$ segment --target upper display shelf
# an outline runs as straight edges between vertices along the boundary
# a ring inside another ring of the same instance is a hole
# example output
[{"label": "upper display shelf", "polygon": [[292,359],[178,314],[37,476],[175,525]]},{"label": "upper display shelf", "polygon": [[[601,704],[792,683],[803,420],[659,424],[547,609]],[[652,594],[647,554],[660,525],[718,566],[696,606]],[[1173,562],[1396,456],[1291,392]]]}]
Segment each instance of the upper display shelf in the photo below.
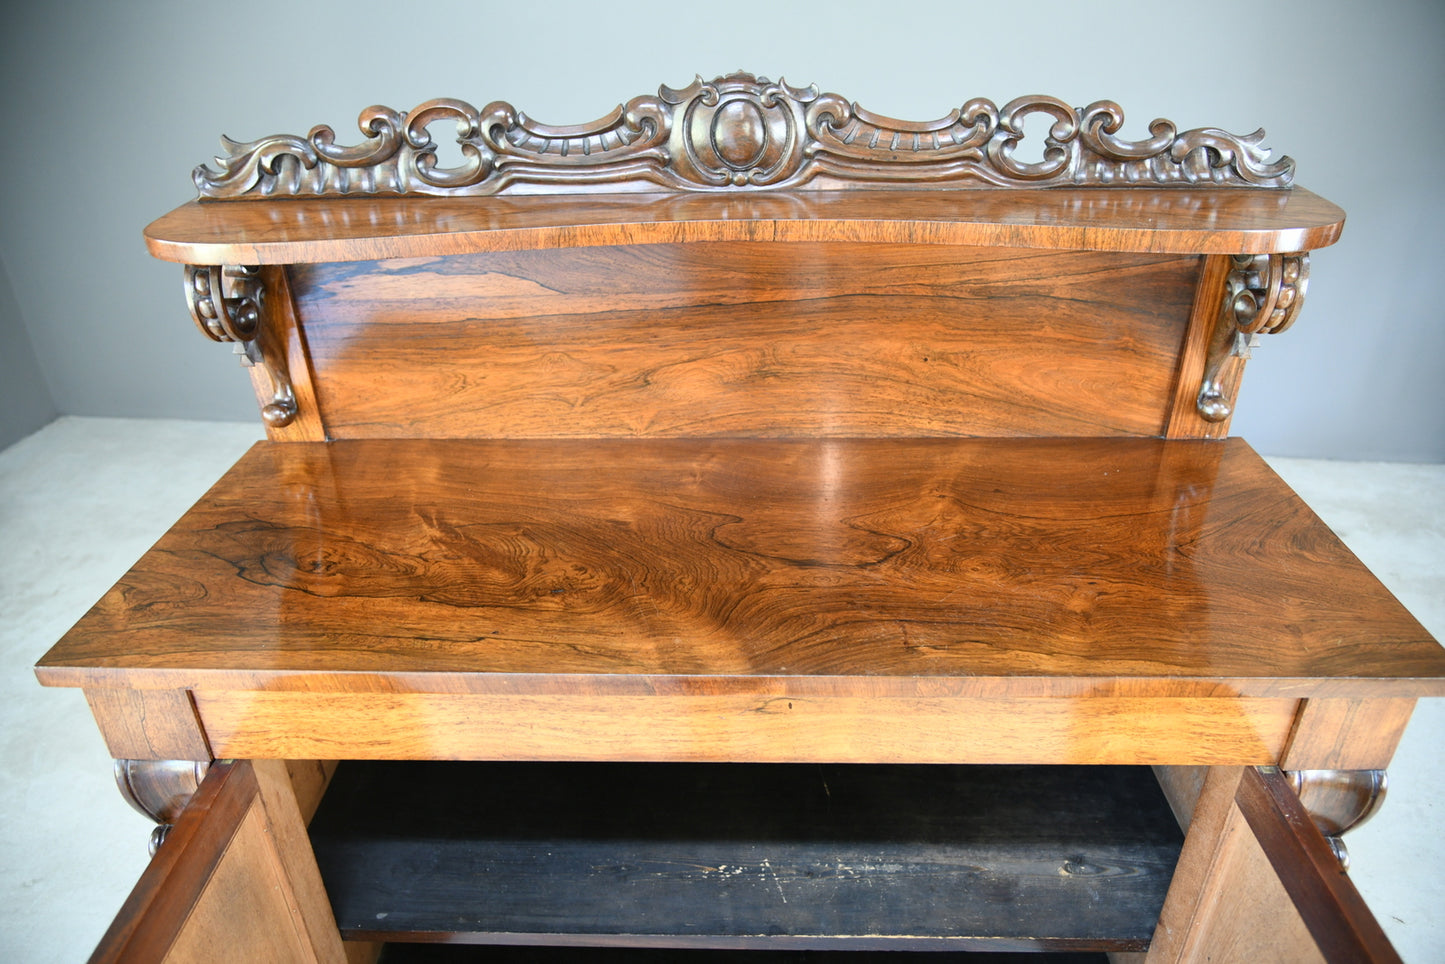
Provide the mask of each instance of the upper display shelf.
[{"label": "upper display shelf", "polygon": [[1305,251],[1333,244],[1344,225],[1344,211],[1313,193],[1299,188],[1287,192],[1206,190],[1119,191],[1108,189],[924,192],[907,191],[785,192],[724,196],[612,194],[556,197],[295,199],[265,203],[187,203],[146,228],[148,249],[159,259],[188,264],[266,264],[317,263],[449,255],[481,251],[730,240],[926,243],[1157,253],[1252,254]]},{"label": "upper display shelf", "polygon": [[[330,126],[242,143],[223,138],[225,154],[193,174],[203,199],[161,218],[146,231],[151,251],[159,258],[195,264],[312,262],[437,255],[496,249],[710,240],[837,240],[999,245],[1151,252],[1258,253],[1307,250],[1334,242],[1344,213],[1309,192],[1291,189],[1295,164],[1287,156],[1271,162],[1260,130],[1244,136],[1206,127],[1181,132],[1168,120],[1154,120],[1144,141],[1122,140],[1123,111],[1109,100],[1076,109],[1052,97],[1020,97],[1002,106],[978,97],[936,121],[909,122],[876,115],[837,95],[738,73],[632,99],[601,120],[574,126],[545,126],[501,101],[481,110],[455,99],[432,100],[407,113],[373,106],[360,114],[361,144],[340,147]],[[430,127],[455,121],[461,164],[441,168]],[[1050,122],[1036,161],[1021,160],[1025,118],[1038,115]]]}]

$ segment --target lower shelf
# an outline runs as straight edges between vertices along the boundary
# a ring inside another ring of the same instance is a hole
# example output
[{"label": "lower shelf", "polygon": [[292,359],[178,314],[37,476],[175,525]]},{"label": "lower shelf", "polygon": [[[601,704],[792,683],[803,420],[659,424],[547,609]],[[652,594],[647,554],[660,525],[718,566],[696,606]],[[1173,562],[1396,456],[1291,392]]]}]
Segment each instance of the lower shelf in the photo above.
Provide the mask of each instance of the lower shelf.
[{"label": "lower shelf", "polygon": [[1109,964],[1108,954],[1083,952],[1038,953],[984,952],[979,953],[779,951],[681,950],[676,949],[592,948],[487,947],[413,943],[385,945],[377,964],[734,964],[743,960],[748,964]]},{"label": "lower shelf", "polygon": [[1013,950],[1123,951],[1147,948],[1182,844],[1180,832],[1148,768],[734,765],[349,763],[341,767],[311,827],[314,849],[343,934],[349,939],[686,948]]}]

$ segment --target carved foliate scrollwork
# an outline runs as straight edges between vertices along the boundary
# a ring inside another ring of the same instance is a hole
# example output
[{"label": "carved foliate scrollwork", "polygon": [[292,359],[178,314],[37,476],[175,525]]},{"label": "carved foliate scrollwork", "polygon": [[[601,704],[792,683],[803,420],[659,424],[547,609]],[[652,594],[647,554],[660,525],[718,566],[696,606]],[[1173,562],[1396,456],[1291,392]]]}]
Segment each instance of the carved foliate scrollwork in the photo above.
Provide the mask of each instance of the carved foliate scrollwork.
[{"label": "carved foliate scrollwork", "polygon": [[1206,421],[1219,422],[1229,418],[1232,408],[1225,389],[1225,372],[1232,359],[1247,359],[1259,335],[1282,333],[1295,321],[1302,307],[1308,284],[1309,268],[1308,253],[1236,255],[1226,281],[1225,294],[1206,362],[1205,372],[1196,402],[1197,411]]},{"label": "carved foliate scrollwork", "polygon": [[283,426],[295,419],[298,409],[284,354],[279,348],[267,350],[263,336],[264,287],[256,268],[240,266],[186,265],[184,269],[185,294],[192,319],[203,334],[215,341],[234,343],[244,365],[260,367],[269,377],[271,398],[262,408],[262,417],[270,425]]},{"label": "carved foliate scrollwork", "polygon": [[[540,124],[504,101],[479,109],[457,99],[434,99],[405,114],[383,106],[369,107],[357,119],[364,142],[338,148],[332,127],[316,126],[306,136],[278,135],[242,143],[222,137],[225,154],[194,170],[194,181],[205,198],[397,194],[480,196],[509,193],[565,193],[572,190],[685,191],[906,185],[914,188],[972,186],[1019,187],[1165,185],[1288,188],[1295,168],[1288,156],[1270,163],[1261,131],[1239,136],[1208,128],[1182,131],[1163,118],[1152,122],[1148,139],[1127,142],[1116,135],[1125,121],[1120,105],[1101,100],[1079,110],[1048,96],[1021,97],[1000,106],[978,97],[936,121],[908,122],[874,114],[839,96],[741,72],[633,99],[595,122],[568,127]],[[463,163],[442,169],[428,127],[439,121],[455,121]],[[1051,119],[1041,161],[1024,162],[1016,155],[1030,114]]]}]

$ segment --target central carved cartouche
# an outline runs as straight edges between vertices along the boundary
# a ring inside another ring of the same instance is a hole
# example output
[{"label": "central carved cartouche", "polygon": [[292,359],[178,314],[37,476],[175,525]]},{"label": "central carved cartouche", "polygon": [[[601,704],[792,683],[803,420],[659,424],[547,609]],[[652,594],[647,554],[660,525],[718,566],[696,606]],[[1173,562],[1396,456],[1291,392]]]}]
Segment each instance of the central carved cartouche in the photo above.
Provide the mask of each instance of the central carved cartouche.
[{"label": "central carved cartouche", "polygon": [[759,107],[750,101],[739,99],[730,102],[717,111],[712,123],[710,142],[723,161],[734,171],[743,171],[757,164],[768,144],[767,130]]}]

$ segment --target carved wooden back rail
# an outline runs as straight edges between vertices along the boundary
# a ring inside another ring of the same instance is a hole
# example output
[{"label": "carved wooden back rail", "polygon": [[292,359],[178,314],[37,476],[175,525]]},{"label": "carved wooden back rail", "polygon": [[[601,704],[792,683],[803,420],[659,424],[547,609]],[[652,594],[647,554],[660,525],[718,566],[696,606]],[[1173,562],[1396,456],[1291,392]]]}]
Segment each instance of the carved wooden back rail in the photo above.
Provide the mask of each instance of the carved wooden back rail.
[{"label": "carved wooden back rail", "polygon": [[[1104,100],[1077,111],[1050,97],[1017,98],[1001,107],[976,98],[936,122],[904,122],[878,116],[836,95],[740,73],[636,98],[595,123],[551,128],[500,102],[479,111],[460,100],[433,100],[406,114],[376,106],[361,113],[362,144],[338,148],[331,128],[225,144],[228,154],[194,173],[204,200],[368,196],[361,207],[271,204],[251,211],[195,205],[154,224],[147,235],[157,256],[190,262],[185,285],[197,325],[211,338],[238,342],[256,374],[264,415],[276,438],[642,436],[1071,435],[1213,437],[1224,433],[1248,340],[1289,326],[1303,301],[1309,261],[1301,249],[1333,242],[1343,217],[1335,207],[1291,188],[1293,161],[1267,162],[1262,130],[1243,137],[1155,120],[1145,141],[1120,141],[1121,108]],[[428,126],[454,119],[465,164],[441,170]],[[1024,118],[1039,113],[1052,121],[1038,163],[1017,160]],[[223,265],[248,261],[292,264],[286,273]],[[494,200],[418,204],[410,195]]]},{"label": "carved wooden back rail", "polygon": [[[355,146],[338,146],[331,127],[237,144],[193,178],[202,195],[146,229],[155,256],[183,264],[191,315],[207,337],[234,343],[251,371],[271,441],[322,443],[254,448],[39,665],[45,683],[84,686],[115,757],[821,762],[1153,763],[1188,835],[1150,950],[1150,960],[1192,960],[1232,926],[1217,894],[1277,861],[1233,829],[1266,821],[1243,765],[1281,765],[1333,839],[1379,801],[1381,775],[1417,696],[1445,694],[1445,653],[1243,442],[1224,439],[1251,344],[1296,319],[1308,284],[1308,252],[1338,239],[1344,212],[1293,183],[1293,161],[1269,159],[1262,138],[1154,121],[1145,140],[1121,140],[1122,110],[1107,100],[1077,110],[1049,97],[970,101],[936,122],[882,118],[836,95],[739,73],[632,100],[592,124],[549,127],[506,105],[433,100],[408,113],[368,107]],[[430,129],[454,121],[463,163],[443,169]],[[1049,121],[1038,162],[1019,159],[1028,116]],[[1286,898],[1238,891],[1263,920]],[[1149,947],[1146,933],[1099,948]]]}]

